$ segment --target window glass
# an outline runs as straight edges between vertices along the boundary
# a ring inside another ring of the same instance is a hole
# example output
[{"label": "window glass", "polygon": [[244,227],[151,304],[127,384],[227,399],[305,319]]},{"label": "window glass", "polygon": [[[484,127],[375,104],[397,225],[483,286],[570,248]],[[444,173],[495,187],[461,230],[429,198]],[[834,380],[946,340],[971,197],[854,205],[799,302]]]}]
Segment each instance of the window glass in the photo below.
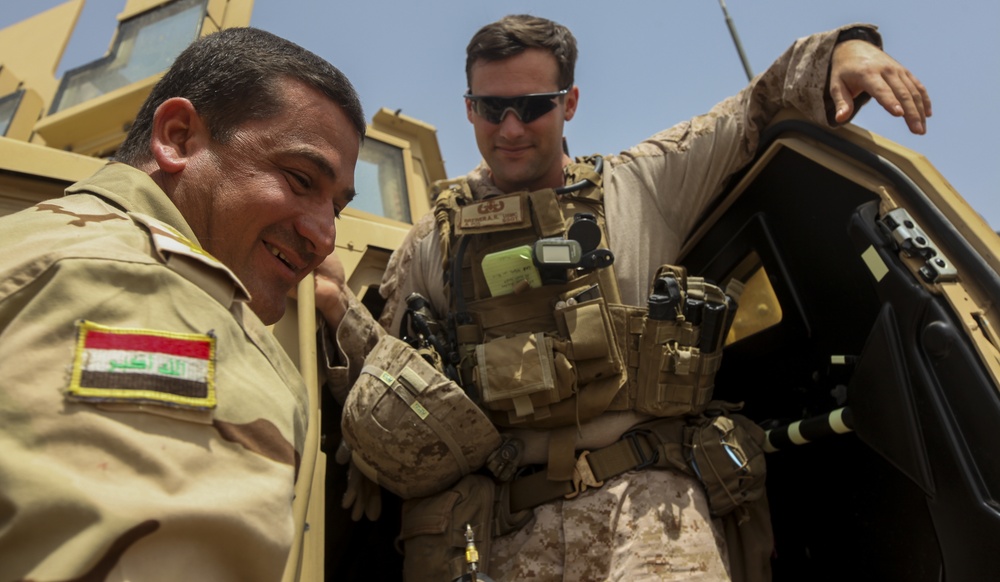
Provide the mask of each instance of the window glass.
[{"label": "window glass", "polygon": [[206,0],[178,0],[151,11],[146,12],[121,23],[114,47],[110,54],[98,60],[67,72],[62,80],[50,113],[54,113],[108,93],[166,70],[183,49],[198,37],[205,15]]},{"label": "window glass", "polygon": [[0,98],[0,137],[6,136],[8,130],[21,100],[23,94],[23,90],[19,90],[1,97]]},{"label": "window glass", "polygon": [[384,217],[403,222],[411,223],[411,218],[403,157],[403,151],[399,148],[367,136],[360,152],[355,174],[355,185],[358,195],[351,204],[351,207]]}]

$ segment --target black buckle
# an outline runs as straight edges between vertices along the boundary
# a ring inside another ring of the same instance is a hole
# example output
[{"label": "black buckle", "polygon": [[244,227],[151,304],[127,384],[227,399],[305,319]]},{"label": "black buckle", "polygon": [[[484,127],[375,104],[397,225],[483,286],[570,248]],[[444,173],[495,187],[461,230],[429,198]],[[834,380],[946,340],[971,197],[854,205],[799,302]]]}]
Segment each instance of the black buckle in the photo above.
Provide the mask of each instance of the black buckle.
[{"label": "black buckle", "polygon": [[[656,463],[659,458],[659,452],[655,446],[650,446],[652,453],[652,457],[646,457],[642,448],[638,440],[639,436],[648,436],[652,431],[640,429],[634,429],[623,434],[621,439],[628,441],[636,457],[640,459],[640,463],[634,467],[634,470],[642,469],[650,466]],[[646,444],[649,445],[648,439]]]}]

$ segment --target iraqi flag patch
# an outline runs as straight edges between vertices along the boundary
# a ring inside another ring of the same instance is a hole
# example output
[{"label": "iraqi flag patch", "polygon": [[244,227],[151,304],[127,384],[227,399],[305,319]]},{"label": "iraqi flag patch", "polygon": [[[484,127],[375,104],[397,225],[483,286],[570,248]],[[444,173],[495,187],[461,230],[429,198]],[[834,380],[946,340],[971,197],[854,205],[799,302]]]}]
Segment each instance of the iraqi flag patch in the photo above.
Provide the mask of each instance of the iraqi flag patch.
[{"label": "iraqi flag patch", "polygon": [[204,410],[214,409],[217,403],[215,389],[216,338],[211,334],[191,334],[142,329],[119,328],[104,326],[88,321],[81,321],[77,323],[78,330],[69,396],[72,400],[105,403],[151,403],[187,409]]}]

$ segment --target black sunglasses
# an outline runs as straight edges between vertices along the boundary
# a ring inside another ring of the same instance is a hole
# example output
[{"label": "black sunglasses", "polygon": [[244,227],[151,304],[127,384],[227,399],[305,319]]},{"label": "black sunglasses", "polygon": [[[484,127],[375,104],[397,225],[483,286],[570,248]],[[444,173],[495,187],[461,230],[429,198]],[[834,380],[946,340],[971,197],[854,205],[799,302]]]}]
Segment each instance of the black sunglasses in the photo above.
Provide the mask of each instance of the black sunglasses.
[{"label": "black sunglasses", "polygon": [[472,110],[492,124],[499,124],[508,110],[512,111],[523,123],[527,124],[545,115],[556,107],[555,98],[567,95],[569,88],[557,92],[530,94],[511,97],[486,96],[467,94],[463,96],[470,101]]}]

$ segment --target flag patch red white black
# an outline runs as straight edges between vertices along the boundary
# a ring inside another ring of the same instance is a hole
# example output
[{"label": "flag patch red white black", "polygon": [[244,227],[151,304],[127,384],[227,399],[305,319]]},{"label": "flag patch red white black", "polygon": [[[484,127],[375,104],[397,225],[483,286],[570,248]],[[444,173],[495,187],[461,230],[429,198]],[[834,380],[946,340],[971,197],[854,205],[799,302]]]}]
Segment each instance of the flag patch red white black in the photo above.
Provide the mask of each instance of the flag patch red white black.
[{"label": "flag patch red white black", "polygon": [[190,409],[204,410],[216,408],[215,382],[216,338],[210,334],[192,334],[143,329],[117,328],[104,326],[88,321],[79,321],[69,397],[75,400],[95,402],[117,402],[152,403]]}]

